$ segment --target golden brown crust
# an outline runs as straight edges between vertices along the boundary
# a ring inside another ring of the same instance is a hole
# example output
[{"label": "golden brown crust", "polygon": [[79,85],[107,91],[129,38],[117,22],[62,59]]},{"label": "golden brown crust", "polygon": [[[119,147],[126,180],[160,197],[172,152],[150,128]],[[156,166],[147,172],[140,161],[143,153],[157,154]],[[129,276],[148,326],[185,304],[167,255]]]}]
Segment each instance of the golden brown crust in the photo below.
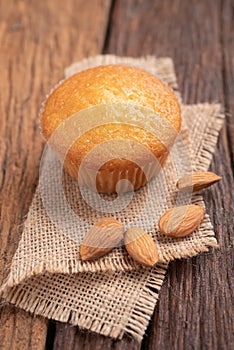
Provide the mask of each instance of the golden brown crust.
[{"label": "golden brown crust", "polygon": [[[175,130],[179,132],[181,124],[180,106],[172,91],[164,84],[154,76],[147,72],[141,69],[129,66],[115,65],[109,65],[107,66],[101,66],[89,69],[72,76],[55,89],[48,98],[41,116],[42,131],[46,139],[49,139],[57,127],[68,118],[80,111],[96,105],[119,103],[131,103],[146,107],[152,110],[162,117],[166,119]],[[139,127],[121,124],[107,124],[88,131],[79,138],[72,146],[68,152],[65,164],[65,168],[70,172],[73,177],[75,172],[77,173],[81,162],[84,158],[97,144],[117,138],[124,138],[143,145],[152,152],[157,158],[167,153],[167,147],[154,137],[152,133]],[[137,167],[131,163],[123,159],[115,159],[104,164],[101,170],[107,170],[112,171],[116,170],[123,171],[128,167]],[[173,143],[175,135],[171,135],[170,143]],[[72,166],[73,171],[69,170]]]}]

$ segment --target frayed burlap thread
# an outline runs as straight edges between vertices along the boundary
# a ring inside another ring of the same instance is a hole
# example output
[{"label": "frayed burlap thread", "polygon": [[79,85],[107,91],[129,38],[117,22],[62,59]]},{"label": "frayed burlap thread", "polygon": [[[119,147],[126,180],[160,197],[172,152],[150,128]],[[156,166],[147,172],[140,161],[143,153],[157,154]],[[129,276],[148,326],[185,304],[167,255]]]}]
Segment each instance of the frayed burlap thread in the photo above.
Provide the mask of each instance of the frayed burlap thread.
[{"label": "frayed burlap thread", "polygon": [[[153,220],[149,221],[148,215],[142,216],[138,224],[150,233],[154,239],[159,251],[160,264],[154,268],[149,269],[141,267],[132,260],[122,248],[115,249],[111,254],[94,262],[82,262],[79,258],[79,243],[73,241],[57,230],[50,221],[43,207],[39,191],[35,194],[18,248],[12,262],[10,272],[1,289],[4,299],[28,311],[61,321],[70,323],[95,332],[115,338],[121,338],[125,332],[130,334],[140,341],[143,335],[154,309],[167,267],[168,262],[176,258],[189,257],[208,250],[209,247],[218,247],[208,214],[206,216],[199,229],[187,238],[176,240],[162,236],[158,230],[156,222],[162,212],[178,203],[175,185],[178,175],[174,159],[169,158],[164,171],[167,188],[165,195],[166,199],[157,211],[153,206],[151,211],[155,210]],[[179,153],[180,167],[184,173],[193,170],[207,170],[211,160],[223,118],[218,104],[199,104],[197,105],[182,106],[183,123],[183,130],[175,146],[175,158]],[[66,76],[70,76],[76,72],[95,65],[116,63],[135,65],[150,71],[166,82],[175,92],[180,100],[172,61],[168,58],[159,58],[149,57],[137,59],[107,55],[87,59],[77,63],[66,69]],[[90,225],[99,219],[99,215],[85,205],[79,198],[79,192],[71,179],[65,175],[64,185],[69,202],[76,213],[81,212],[89,218]],[[136,215],[141,211],[139,204],[146,195],[146,187],[139,191],[133,204],[123,212],[115,216],[127,226],[131,224],[130,215],[135,209]],[[161,188],[155,181],[150,183],[150,195],[157,196]],[[192,203],[204,206],[201,194],[196,194],[191,198]],[[84,227],[79,227],[80,241],[84,238]],[[190,163],[186,158],[186,151],[190,156]],[[56,157],[53,164],[53,172],[56,167]],[[189,132],[194,136],[189,139]]]}]

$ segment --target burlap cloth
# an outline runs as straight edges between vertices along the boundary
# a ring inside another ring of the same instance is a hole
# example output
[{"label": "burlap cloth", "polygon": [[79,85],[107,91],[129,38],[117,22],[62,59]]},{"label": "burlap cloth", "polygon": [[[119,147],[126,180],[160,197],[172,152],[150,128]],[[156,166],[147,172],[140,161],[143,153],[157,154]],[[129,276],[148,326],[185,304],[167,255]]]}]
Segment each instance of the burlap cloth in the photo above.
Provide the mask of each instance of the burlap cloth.
[{"label": "burlap cloth", "polygon": [[[186,204],[190,198],[179,196],[175,189],[175,183],[179,176],[194,170],[207,170],[209,166],[224,117],[218,104],[182,105],[183,126],[182,131],[164,168],[162,177],[158,177],[136,193],[129,206],[114,216],[128,227],[135,225],[148,231],[154,239],[159,251],[160,264],[153,268],[142,268],[130,258],[122,247],[117,248],[105,257],[93,262],[81,262],[79,255],[79,244],[90,226],[105,215],[88,206],[81,197],[77,185],[68,176],[64,175],[64,189],[69,203],[76,214],[82,218],[79,228],[72,222],[67,223],[76,236],[76,241],[70,238],[62,232],[52,223],[43,206],[39,190],[36,191],[18,248],[13,258],[9,274],[1,288],[1,295],[4,300],[33,313],[64,322],[68,322],[86,329],[115,338],[121,338],[125,332],[141,340],[154,309],[167,267],[168,262],[174,259],[193,256],[201,252],[207,251],[209,247],[216,247],[217,243],[208,214],[199,228],[187,238],[179,239],[166,238],[159,233],[157,225],[158,218],[167,209],[179,204]],[[86,59],[69,67],[65,71],[66,77],[86,68],[100,64],[121,63],[139,66],[155,74],[171,87],[180,99],[172,60],[168,58],[123,58],[110,55]],[[51,178],[56,175],[58,160],[54,157],[48,170],[48,186],[52,186]],[[204,203],[200,194],[192,195],[191,202],[203,206]],[[54,204],[58,213],[63,214],[58,197]]]}]

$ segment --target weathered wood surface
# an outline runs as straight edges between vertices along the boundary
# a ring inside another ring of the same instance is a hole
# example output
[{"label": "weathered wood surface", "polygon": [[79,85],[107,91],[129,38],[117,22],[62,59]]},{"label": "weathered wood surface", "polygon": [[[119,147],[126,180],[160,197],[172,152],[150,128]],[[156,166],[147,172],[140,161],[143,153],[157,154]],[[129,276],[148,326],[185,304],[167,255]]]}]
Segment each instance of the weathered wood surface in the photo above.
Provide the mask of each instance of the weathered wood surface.
[{"label": "weathered wood surface", "polygon": [[231,277],[231,264],[234,209],[233,199],[234,107],[234,43],[233,0],[167,0],[136,0],[96,1],[52,1],[48,3],[44,1],[2,2],[0,9],[0,57],[1,77],[0,81],[1,135],[0,161],[2,168],[0,177],[2,214],[1,221],[0,252],[1,256],[0,269],[4,272],[16,247],[18,238],[17,232],[27,212],[37,182],[38,166],[43,144],[38,131],[38,108],[44,95],[62,76],[64,67],[79,58],[103,52],[121,55],[140,56],[150,54],[161,56],[170,56],[174,59],[179,86],[185,103],[193,103],[209,101],[220,101],[225,108],[227,119],[221,134],[211,167],[213,171],[223,175],[223,181],[206,192],[205,199],[220,245],[220,249],[186,260],[174,262],[170,266],[154,315],[141,345],[126,337],[120,342],[79,330],[79,328],[33,316],[9,306],[3,308],[0,323],[0,343],[2,349],[43,349],[47,333],[46,348],[51,349],[178,349],[229,349],[234,348],[231,295],[233,288]]},{"label": "weathered wood surface", "polygon": [[[0,244],[0,280],[5,275],[10,260],[17,246],[21,227],[30,204],[38,179],[38,167],[43,144],[39,131],[39,125],[38,112],[45,95],[63,76],[64,67],[76,60],[91,55],[95,55],[102,50],[108,21],[110,0],[102,0],[88,1],[84,0],[25,1],[1,0],[0,5],[0,68],[1,72],[0,85],[0,135],[1,139],[0,156],[1,171],[0,176],[1,199]],[[40,317],[34,317],[25,312],[9,306],[3,306],[1,310],[0,323],[0,349],[22,349],[45,349],[48,321]]]}]

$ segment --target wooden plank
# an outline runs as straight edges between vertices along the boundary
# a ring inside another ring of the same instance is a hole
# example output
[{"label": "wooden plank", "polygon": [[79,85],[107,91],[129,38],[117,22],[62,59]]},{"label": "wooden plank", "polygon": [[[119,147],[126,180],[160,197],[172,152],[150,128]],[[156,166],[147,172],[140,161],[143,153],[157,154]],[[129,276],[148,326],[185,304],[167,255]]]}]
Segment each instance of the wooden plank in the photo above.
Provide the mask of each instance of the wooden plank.
[{"label": "wooden plank", "polygon": [[[193,103],[211,101],[221,101],[225,105],[231,113],[232,96],[231,91],[233,87],[231,79],[233,54],[230,53],[228,44],[231,38],[231,18],[232,14],[230,1],[226,0],[223,8],[221,1],[188,1],[176,0],[163,2],[159,0],[153,1],[130,0],[126,2],[120,1],[115,1],[109,29],[109,36],[105,42],[104,52],[121,55],[138,56],[153,54],[160,56],[169,56],[174,59],[179,85],[185,103]],[[231,154],[233,147],[231,132],[233,128],[233,117],[230,116],[221,134],[217,151],[212,162],[211,169],[224,175],[223,182],[206,192],[205,200],[214,225],[221,248],[191,259],[172,263],[160,295],[160,299],[141,347],[146,349],[231,349],[232,335],[231,315],[229,310],[231,303],[231,244],[230,238],[233,225],[233,195],[230,191],[233,187],[233,177],[231,165]],[[103,340],[100,336],[77,332],[77,328],[67,325],[65,331],[63,325],[57,323],[54,349],[63,349],[66,343],[67,349],[91,349],[93,345],[98,349],[139,349],[139,345],[133,340],[126,337],[121,341]],[[223,74],[224,58],[229,63],[225,65],[229,81]],[[221,50],[225,45],[223,58]],[[226,86],[225,97],[223,86]]]},{"label": "wooden plank", "polygon": [[233,100],[234,92],[234,22],[233,18],[234,14],[234,2],[231,0],[224,0],[223,3],[221,15],[221,27],[222,33],[221,40],[222,46],[223,68],[223,74],[224,96],[226,113],[227,127],[228,142],[230,153],[230,159],[232,163],[232,170],[234,170],[234,129],[233,125],[234,105],[234,98]]},{"label": "wooden plank", "polygon": [[73,350],[73,349],[80,350],[113,350],[111,349],[120,350],[127,350],[129,349],[140,350],[140,344],[136,341],[130,338],[124,337],[124,340],[114,340],[110,338],[92,333],[86,331],[82,331],[77,328],[67,324],[65,327],[62,323],[56,322],[56,332],[54,344],[53,349],[60,350],[60,349]]},{"label": "wooden plank", "polygon": [[[231,36],[233,44],[233,28],[231,24],[233,13],[233,8],[230,1],[184,1],[180,0],[168,1],[142,1],[130,0],[124,6],[122,1],[117,1],[113,17],[109,42],[105,51],[124,55],[138,56],[152,54],[159,56],[169,56],[174,59],[179,85],[185,103],[194,103],[208,101],[221,101],[229,111],[233,113],[233,53],[230,49]],[[230,349],[233,342],[231,308],[231,295],[232,291],[231,270],[231,237],[233,229],[234,208],[233,203],[233,174],[232,166],[233,144],[233,117],[229,116],[220,136],[218,147],[211,166],[212,170],[223,175],[223,182],[207,191],[205,197],[207,208],[212,220],[220,245],[220,249],[191,259],[172,263],[169,269],[152,322],[148,330],[141,348],[156,349]]]},{"label": "wooden plank", "polygon": [[33,317],[28,313],[22,310],[16,308],[8,305],[3,307],[1,314],[0,327],[0,339],[1,349],[5,350],[6,349],[28,349],[43,350],[45,345],[46,340],[47,328],[47,321],[42,317]]},{"label": "wooden plank", "polygon": [[[141,348],[156,349],[196,349],[200,348],[213,349],[223,349],[228,348],[231,342],[231,330],[229,306],[231,302],[231,273],[230,238],[228,228],[233,226],[233,207],[231,195],[225,197],[225,192],[229,194],[232,187],[231,162],[228,129],[234,123],[231,118],[228,127],[224,128],[219,142],[219,146],[211,167],[215,172],[225,174],[223,183],[208,191],[206,195],[206,203],[214,224],[221,247],[218,251],[208,253],[186,261],[171,263],[167,278],[162,289],[159,302]],[[174,59],[179,85],[185,103],[193,103],[211,101],[220,101],[224,103],[223,80],[223,67],[220,38],[221,34],[220,1],[205,1],[198,3],[194,1],[140,1],[130,0],[126,2],[116,1],[111,18],[109,33],[105,46],[105,53],[114,53],[119,55],[140,56],[150,54],[154,54],[158,56],[170,56]],[[114,348],[119,349],[138,349],[139,345],[132,340],[125,337],[121,342],[115,342],[108,339],[104,343],[100,336],[83,334],[75,331],[74,327],[67,326],[65,334],[61,324],[57,324],[54,349],[62,349],[66,343],[69,349],[90,349],[93,343],[99,349],[105,344],[106,349]]]},{"label": "wooden plank", "polygon": [[[181,43],[185,42],[187,44],[186,38],[180,38],[182,32],[187,29],[185,20],[179,23],[181,19],[176,11],[178,6],[180,6],[178,10],[184,10],[184,3],[181,7],[181,1],[173,1],[166,21],[165,20],[165,11],[168,12],[168,8],[161,2],[156,1],[153,6],[143,2],[135,2],[129,1],[124,9],[123,3],[117,1],[114,13],[113,20],[110,32],[110,40],[106,47],[108,52],[135,56],[150,53],[157,53],[155,47],[159,48],[160,55],[166,55],[171,54],[176,61],[177,75],[179,74],[179,80],[183,93],[184,98],[186,102],[194,102],[205,100],[207,96],[199,95],[201,87],[205,84],[204,94],[208,94],[208,98],[222,99],[223,92],[219,84],[223,77],[218,68],[218,73],[221,77],[212,79],[215,69],[220,66],[216,64],[214,67],[208,67],[207,77],[204,75],[207,67],[203,62],[200,68],[201,46],[199,52],[195,59],[189,58],[189,50],[193,50],[193,45],[188,45],[187,49]],[[181,313],[173,314],[177,310],[183,310],[184,302],[189,312],[194,311],[188,308],[189,300],[194,301],[189,293],[190,287],[193,287],[192,282],[192,274],[194,273],[196,283],[197,285],[196,290],[206,291],[205,295],[207,299],[207,290],[206,286],[207,276],[207,272],[206,268],[202,269],[202,262],[198,262],[196,257],[187,263],[183,262],[172,265],[167,282],[161,294],[160,304],[155,313],[155,317],[158,327],[152,325],[144,342],[142,347],[157,348],[159,345],[163,350],[168,344],[172,345],[177,332],[173,332],[173,326],[178,332],[179,327],[183,328],[181,334],[183,339],[181,344],[177,344],[179,348],[186,343],[186,337],[188,338],[191,332],[192,337],[197,337],[201,336],[201,332],[190,328],[185,333],[186,319],[186,315],[175,317]],[[81,332],[75,327],[56,323],[56,333],[54,347],[56,349],[65,348],[88,349],[95,346],[96,348],[136,349],[140,347],[133,341],[125,338],[123,342],[115,342],[99,336],[86,334],[88,332]],[[215,215],[217,221],[216,228],[219,226],[221,235],[221,225],[226,225],[230,224],[228,217],[228,206],[225,206],[225,217],[219,218]],[[203,8],[198,9],[195,18],[190,22],[195,3],[189,5],[192,6],[189,19],[191,29],[194,25],[199,26],[199,20],[200,12],[203,12]],[[224,159],[223,163],[228,164],[224,170],[230,171],[230,158],[227,153],[228,160],[219,156],[217,159],[218,169],[220,165],[220,159]],[[209,263],[208,270],[219,263],[223,263],[223,251],[220,259],[215,256],[216,260]],[[220,152],[224,155],[225,151],[228,147],[226,144],[228,139],[224,131],[223,139],[224,147]],[[144,22],[154,8],[153,22],[149,23]],[[170,11],[175,14],[177,19],[169,26],[170,16]],[[214,86],[212,92],[205,86],[214,83],[219,83]],[[182,46],[185,51],[177,55],[178,47]],[[167,25],[173,30],[173,26],[176,33],[166,30]],[[224,192],[224,188],[222,193],[217,193],[216,202]],[[177,49],[173,40],[179,38]],[[62,64],[57,73],[62,76]],[[203,274],[201,282],[196,281],[200,279],[201,270]],[[190,279],[189,283],[184,284],[184,279]],[[216,299],[221,297],[223,292],[219,292]],[[229,180],[224,187],[227,188],[231,182]],[[195,71],[193,72],[193,63],[196,62]],[[213,17],[215,9],[212,7],[211,12]],[[167,342],[164,341],[168,334],[170,336]],[[196,43],[196,33],[195,31],[193,39]],[[55,72],[55,80],[51,83],[51,87],[57,79]],[[211,283],[210,289],[214,280],[210,275]],[[170,322],[169,327],[166,322],[168,317]],[[224,276],[225,287],[227,281],[226,276]],[[208,309],[204,307],[203,316]],[[169,43],[173,43],[172,48],[168,47]],[[65,64],[68,58],[63,56]],[[212,327],[203,335],[206,336]],[[168,38],[168,42],[164,42],[164,38]],[[206,2],[204,5],[207,10],[208,6]],[[227,302],[230,300],[229,295],[227,295]],[[20,26],[16,23],[14,29]],[[155,33],[158,27],[160,33]],[[200,34],[202,34],[203,27],[201,27]],[[214,203],[216,211],[217,207],[217,203]],[[175,324],[179,318],[179,325]],[[205,306],[210,302],[206,300]],[[148,25],[148,30],[143,28]],[[169,309],[170,313],[164,314]],[[211,261],[214,256],[210,255]],[[183,60],[184,53],[187,54]],[[155,23],[155,16],[158,18]],[[213,58],[210,65],[213,65]],[[220,282],[220,277],[216,280]],[[205,321],[204,317],[200,321]],[[161,24],[160,28],[156,25]],[[187,77],[187,71],[190,77]],[[165,35],[161,34],[165,31]],[[193,86],[197,86],[194,90]],[[203,26],[208,26],[209,23]],[[214,293],[210,295],[213,297]]]},{"label": "wooden plank", "polygon": [[[103,47],[110,4],[110,0],[97,0],[90,2],[79,0],[30,1],[28,0],[17,2],[10,0],[0,2],[0,64],[1,70],[0,89],[1,93],[0,106],[1,123],[0,132],[1,141],[0,158],[1,169],[0,176],[1,199],[0,244],[0,284],[7,272],[11,258],[17,246],[22,229],[22,224],[29,207],[38,179],[38,167],[43,144],[39,131],[39,125],[38,112],[45,95],[63,76],[64,67],[80,58],[99,53]],[[47,321],[40,317],[33,317],[27,313],[9,306],[2,306],[0,320],[0,339],[1,349],[44,349],[47,329]]]}]

